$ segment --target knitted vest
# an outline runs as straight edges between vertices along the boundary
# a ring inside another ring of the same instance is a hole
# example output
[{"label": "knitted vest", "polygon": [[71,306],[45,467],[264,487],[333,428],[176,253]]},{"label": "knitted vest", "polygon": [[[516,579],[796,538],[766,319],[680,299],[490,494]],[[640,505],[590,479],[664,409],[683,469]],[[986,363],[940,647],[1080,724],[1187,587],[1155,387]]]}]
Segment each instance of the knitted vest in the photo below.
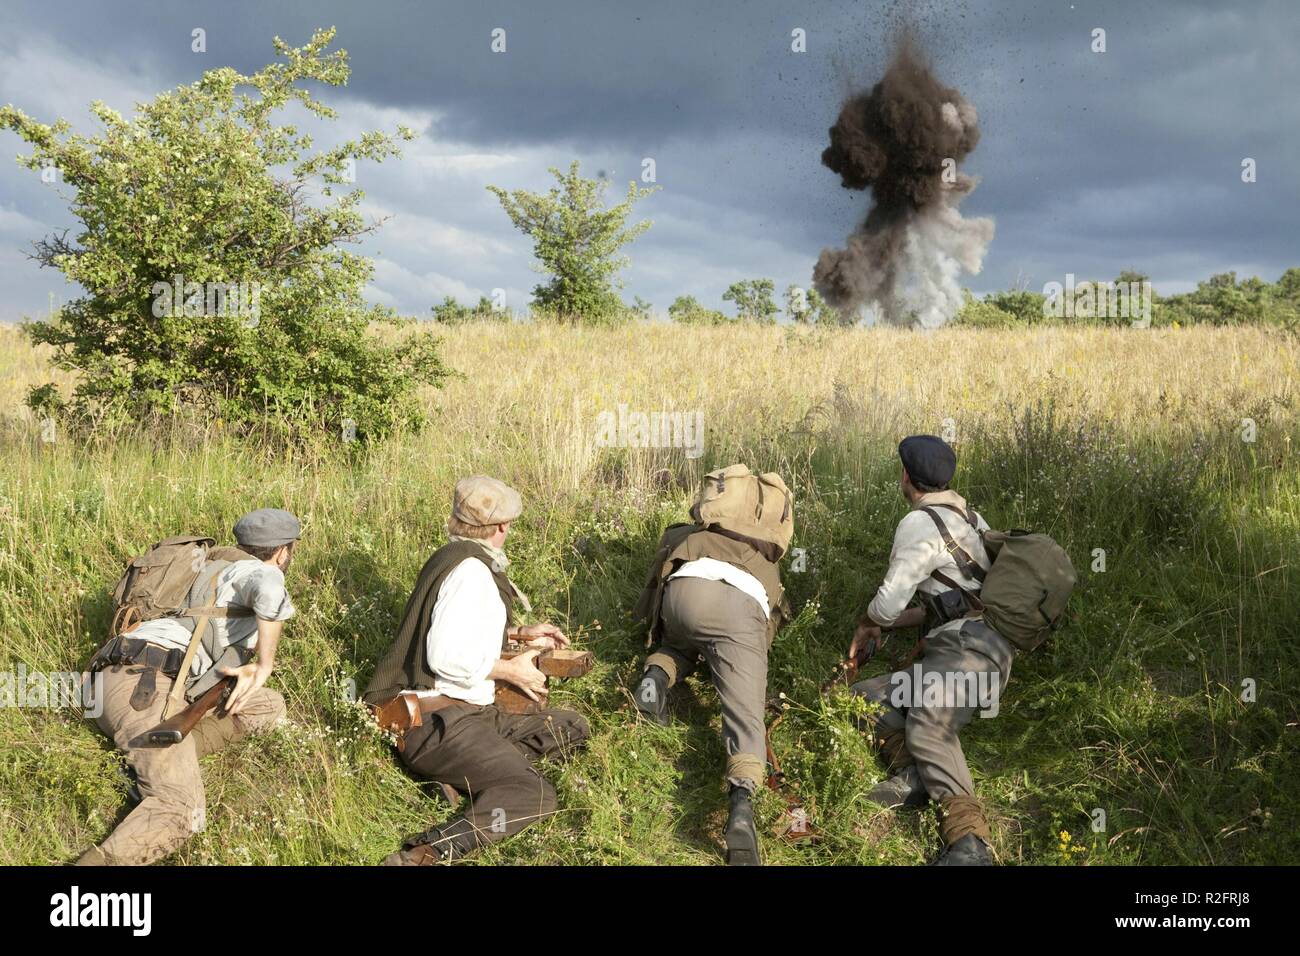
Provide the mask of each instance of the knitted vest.
[{"label": "knitted vest", "polygon": [[491,572],[506,610],[506,628],[502,636],[503,648],[506,642],[506,635],[513,621],[512,606],[513,592],[506,574],[494,568],[490,556],[477,544],[467,541],[455,541],[443,546],[430,557],[419,574],[413,591],[406,605],[396,639],[380,660],[362,698],[367,702],[377,704],[389,700],[403,690],[419,690],[432,689],[436,677],[427,665],[426,641],[434,607],[445,579],[460,563],[469,558],[481,560]]}]

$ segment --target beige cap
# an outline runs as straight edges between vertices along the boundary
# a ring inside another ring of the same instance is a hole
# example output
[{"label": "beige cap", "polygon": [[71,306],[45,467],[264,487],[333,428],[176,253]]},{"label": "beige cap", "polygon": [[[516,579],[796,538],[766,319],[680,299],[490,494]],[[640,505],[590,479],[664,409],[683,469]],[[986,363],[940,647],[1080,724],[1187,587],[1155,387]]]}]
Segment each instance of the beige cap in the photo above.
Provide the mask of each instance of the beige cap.
[{"label": "beige cap", "polygon": [[503,523],[514,520],[522,513],[522,499],[517,491],[497,479],[482,474],[461,479],[456,484],[453,497],[452,517],[466,525],[479,527]]}]

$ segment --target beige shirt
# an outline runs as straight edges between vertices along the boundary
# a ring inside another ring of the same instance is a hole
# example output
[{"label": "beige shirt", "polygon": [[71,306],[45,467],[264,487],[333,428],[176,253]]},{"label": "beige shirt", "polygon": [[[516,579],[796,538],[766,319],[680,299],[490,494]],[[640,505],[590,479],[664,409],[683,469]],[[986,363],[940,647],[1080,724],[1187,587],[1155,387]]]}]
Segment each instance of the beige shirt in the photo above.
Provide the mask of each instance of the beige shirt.
[{"label": "beige shirt", "polygon": [[[941,534],[930,517],[921,508],[943,504],[966,508],[965,498],[950,490],[924,494],[914,503],[912,511],[901,520],[897,528],[884,580],[868,607],[868,615],[877,623],[886,626],[894,622],[908,605],[915,593],[937,594],[949,589],[931,577],[932,572],[939,570],[967,591],[979,591],[980,582],[961,573],[954,558],[948,553]],[[935,510],[956,542],[985,570],[991,565],[979,535],[963,517],[941,506]],[[989,527],[982,517],[976,515],[976,521],[981,532]],[[960,626],[960,620],[943,626]]]},{"label": "beige shirt", "polygon": [[[208,628],[191,665],[191,676],[196,678],[208,671],[228,647],[237,648],[244,659],[249,659],[257,644],[257,620],[284,621],[293,616],[295,609],[286,591],[283,572],[279,568],[261,561],[243,560],[232,563],[219,573],[214,605],[218,607],[235,606],[249,608],[254,612],[253,616],[209,619]],[[167,648],[186,649],[191,638],[193,619],[162,618],[143,623],[129,633],[129,638],[146,640]]]}]

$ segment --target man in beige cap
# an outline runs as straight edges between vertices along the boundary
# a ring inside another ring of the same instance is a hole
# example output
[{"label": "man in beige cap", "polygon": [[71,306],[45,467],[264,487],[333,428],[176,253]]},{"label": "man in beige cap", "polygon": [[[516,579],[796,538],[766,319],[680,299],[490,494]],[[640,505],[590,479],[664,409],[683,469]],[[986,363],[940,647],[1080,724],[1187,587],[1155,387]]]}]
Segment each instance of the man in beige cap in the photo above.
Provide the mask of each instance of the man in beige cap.
[{"label": "man in beige cap", "polygon": [[[406,839],[402,848],[385,859],[384,865],[426,865],[457,858],[514,833],[557,809],[556,790],[533,766],[540,757],[569,751],[584,744],[589,732],[586,721],[573,711],[550,709],[527,715],[502,713],[494,704],[496,680],[508,681],[532,700],[543,701],[548,691],[534,660],[543,649],[566,647],[569,641],[557,626],[546,623],[515,626],[512,605],[517,600],[527,614],[532,607],[505,574],[509,562],[502,547],[512,523],[523,511],[520,494],[500,481],[486,476],[471,476],[456,483],[448,526],[449,542],[434,553],[423,567],[404,612],[396,640],[381,660],[362,698],[373,706],[384,707],[406,691],[417,694],[420,723],[399,734],[400,759],[415,775],[453,787],[469,795],[470,804],[463,814]],[[524,641],[532,650],[505,661],[500,656],[508,639]]]}]

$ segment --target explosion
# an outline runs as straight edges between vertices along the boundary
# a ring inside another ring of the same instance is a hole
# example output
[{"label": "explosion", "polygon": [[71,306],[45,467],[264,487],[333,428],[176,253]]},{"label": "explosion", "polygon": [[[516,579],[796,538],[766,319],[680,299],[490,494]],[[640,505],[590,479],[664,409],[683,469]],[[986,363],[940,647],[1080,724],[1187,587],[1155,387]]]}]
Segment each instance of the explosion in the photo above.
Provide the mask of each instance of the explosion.
[{"label": "explosion", "polygon": [[845,189],[871,189],[873,204],[861,226],[849,236],[843,249],[823,249],[813,273],[814,285],[825,300],[845,313],[872,306],[881,322],[899,326],[939,327],[962,307],[961,272],[978,273],[995,228],[992,219],[963,219],[957,207],[978,181],[957,169],[979,142],[976,110],[957,90],[940,84],[911,37],[902,37],[883,78],[869,91],[853,95],[842,107],[821,162],[839,175]]}]

